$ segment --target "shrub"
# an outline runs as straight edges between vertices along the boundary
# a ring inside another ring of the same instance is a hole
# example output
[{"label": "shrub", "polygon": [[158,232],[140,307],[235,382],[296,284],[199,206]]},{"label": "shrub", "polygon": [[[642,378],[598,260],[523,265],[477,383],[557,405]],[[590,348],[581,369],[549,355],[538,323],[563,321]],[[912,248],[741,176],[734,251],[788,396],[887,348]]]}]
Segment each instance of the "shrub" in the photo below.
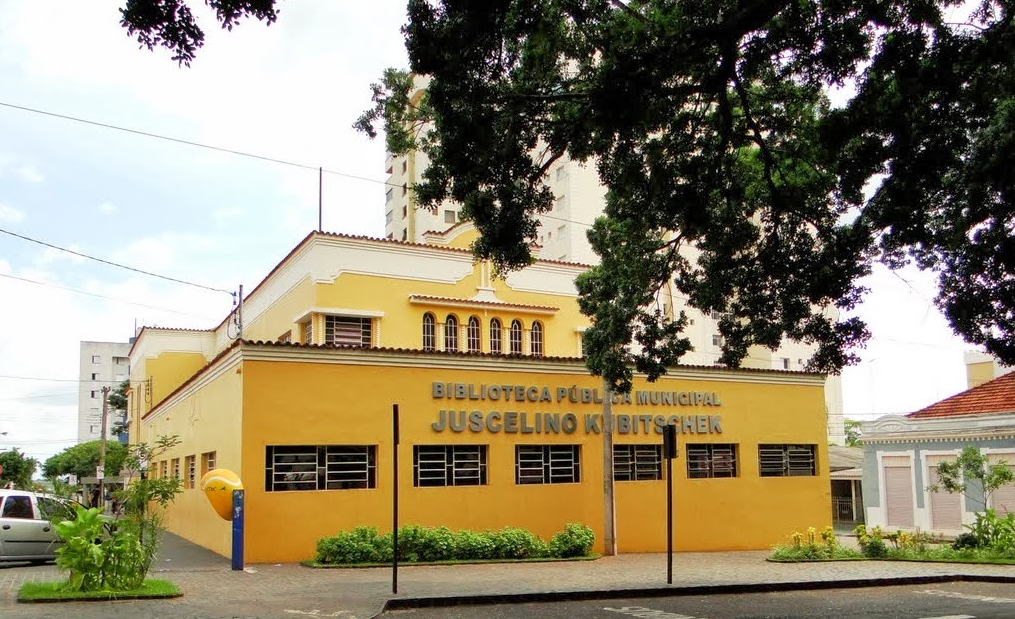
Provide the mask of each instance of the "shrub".
[{"label": "shrub", "polygon": [[956,537],[950,547],[955,550],[974,549],[979,547],[978,541],[976,536],[969,532],[964,532]]},{"label": "shrub", "polygon": [[979,548],[988,548],[1002,553],[1015,550],[1015,513],[1009,513],[1003,518],[998,518],[994,509],[988,509],[983,512],[977,513],[973,525],[964,525],[975,538]]},{"label": "shrub", "polygon": [[569,558],[589,555],[595,539],[593,531],[587,526],[577,523],[567,523],[564,531],[554,534],[550,541],[549,548],[551,556],[559,558]]},{"label": "shrub", "polygon": [[[333,537],[322,538],[318,541],[314,560],[319,563],[334,564],[379,562],[381,560],[376,543],[377,531],[376,527],[357,527],[349,531],[341,531]],[[390,539],[388,543],[390,549]]]},{"label": "shrub", "polygon": [[494,559],[521,559],[545,557],[549,555],[549,551],[547,545],[530,531],[518,528],[506,527],[499,531],[490,533],[491,540],[494,546]]},{"label": "shrub", "polygon": [[489,532],[476,532],[465,530],[455,533],[455,545],[457,550],[458,558],[463,559],[487,559],[495,556],[496,547]]}]

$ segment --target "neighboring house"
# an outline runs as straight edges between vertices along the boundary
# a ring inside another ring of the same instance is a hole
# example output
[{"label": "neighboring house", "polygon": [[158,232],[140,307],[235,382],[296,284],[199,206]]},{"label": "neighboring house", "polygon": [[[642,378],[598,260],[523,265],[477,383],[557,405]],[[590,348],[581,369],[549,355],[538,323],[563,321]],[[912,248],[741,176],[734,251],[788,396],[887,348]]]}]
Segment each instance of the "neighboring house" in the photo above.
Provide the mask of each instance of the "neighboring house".
[{"label": "neighboring house", "polygon": [[[599,178],[595,164],[572,161],[566,153],[547,172],[546,183],[554,195],[554,203],[548,212],[535,215],[540,224],[534,255],[543,260],[593,265],[599,263],[599,257],[592,249],[587,235],[592,223],[604,212],[606,191]],[[415,243],[429,243],[433,237],[460,222],[461,205],[447,201],[434,210],[420,208],[412,188],[421,181],[430,161],[424,152],[413,151],[399,156],[389,154],[386,159],[385,234],[387,239]],[[692,348],[681,360],[682,365],[714,365],[720,357],[722,340],[718,330],[719,312],[703,312],[687,305],[685,296],[679,293],[671,282],[657,293],[656,305],[671,319],[683,312],[690,318],[684,333],[690,340]],[[786,339],[775,352],[761,346],[750,348],[742,367],[802,371],[815,347]],[[827,376],[825,390],[828,441],[841,446],[845,441],[841,377]],[[418,75],[410,101],[415,104],[429,85],[429,77]],[[697,251],[686,247],[683,251],[690,260],[697,260]]]},{"label": "neighboring house", "polygon": [[966,368],[967,380],[967,387],[971,388],[1010,372],[1015,371],[1015,366],[1005,366],[999,363],[995,357],[979,351],[966,351],[964,354],[964,363]]},{"label": "neighboring house", "polygon": [[[103,387],[114,389],[129,377],[129,362],[128,355],[131,343],[80,341],[79,366],[78,437],[78,443],[98,440],[101,435]],[[107,422],[107,438],[113,438],[112,428],[115,423],[122,420],[111,415]]]},{"label": "neighboring house", "polygon": [[864,523],[864,516],[862,490],[863,460],[863,448],[831,445],[828,448],[831,485],[833,525],[839,530],[850,531],[857,525]]},{"label": "neighboring house", "polygon": [[1015,466],[1015,373],[1009,373],[905,416],[886,416],[865,424],[862,428],[865,458],[864,465],[863,493],[868,525],[895,530],[917,530],[953,535],[963,532],[962,525],[972,523],[975,513],[992,506],[1000,514],[1015,512],[1015,483],[995,491],[989,505],[985,505],[982,489],[971,488],[966,494],[951,494],[943,491],[933,492],[929,489],[937,483],[936,468],[941,462],[954,460],[964,447],[971,446],[986,454],[991,462],[1005,461],[1010,466]]},{"label": "neighboring house", "polygon": [[[674,543],[678,550],[767,549],[793,531],[831,525],[823,375],[783,370],[680,366],[654,384],[637,375],[631,395],[609,397],[579,356],[587,320],[579,311],[574,281],[585,266],[542,260],[500,279],[467,249],[476,233],[463,223],[443,236],[443,247],[312,232],[242,300],[242,338],[232,315],[210,331],[143,328],[131,350],[132,382],[149,388],[130,392],[131,439],[150,442],[160,435],[177,435],[182,442],[150,464],[153,476],[182,478],[184,488],[165,516],[170,531],[228,555],[232,528],[215,514],[199,487],[202,474],[219,466],[237,472],[245,486],[245,556],[250,563],[310,559],[317,539],[356,526],[390,527],[394,454],[399,453],[400,518],[403,523],[476,530],[523,527],[546,539],[569,522],[584,522],[595,531],[597,551],[603,549],[606,462],[612,463],[617,546],[622,553],[665,550],[665,484],[672,483],[675,498]],[[677,424],[679,454],[669,478],[661,452],[661,427]],[[399,407],[399,444],[392,442],[394,405]],[[607,409],[613,418],[612,449],[604,431]]]}]

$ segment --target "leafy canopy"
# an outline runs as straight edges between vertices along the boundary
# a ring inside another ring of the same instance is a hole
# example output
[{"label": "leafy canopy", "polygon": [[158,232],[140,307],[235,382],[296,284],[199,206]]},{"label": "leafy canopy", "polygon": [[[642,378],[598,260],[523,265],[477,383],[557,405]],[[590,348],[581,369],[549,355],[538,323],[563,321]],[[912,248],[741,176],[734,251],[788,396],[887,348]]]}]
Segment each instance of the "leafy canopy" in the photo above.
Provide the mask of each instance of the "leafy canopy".
[{"label": "leafy canopy", "polygon": [[990,463],[984,454],[974,447],[966,446],[955,460],[941,463],[937,467],[938,483],[930,487],[931,491],[943,490],[950,493],[960,493],[965,494],[975,501],[979,501],[981,497],[974,497],[969,494],[971,490],[970,485],[974,483],[982,494],[983,503],[989,506],[989,500],[994,491],[1015,481],[1013,470],[1005,461]]},{"label": "leafy canopy", "polygon": [[[1015,142],[1015,30],[1012,0],[629,0],[409,0],[405,38],[412,72],[430,79],[425,97],[413,101],[408,73],[389,70],[374,90],[375,106],[356,123],[373,136],[383,121],[393,153],[422,148],[431,160],[423,183],[414,189],[422,205],[434,207],[446,198],[460,202],[481,233],[474,251],[503,270],[528,265],[538,226],[535,216],[554,204],[545,174],[563,157],[595,166],[607,190],[605,213],[588,233],[601,262],[578,280],[581,309],[594,320],[586,338],[589,367],[621,390],[629,389],[633,367],[655,378],[687,352],[686,316],[656,302],[660,290],[671,286],[695,308],[722,311],[723,364],[737,367],[753,345],[775,349],[786,337],[816,346],[808,369],[837,373],[870,336],[862,320],[845,316],[866,292],[858,282],[878,260],[894,268],[911,261],[939,275],[938,303],[957,333],[1007,362],[1015,362]],[[250,8],[237,0],[212,5]]]},{"label": "leafy canopy", "polygon": [[[96,471],[99,461],[100,441],[96,440],[75,445],[67,448],[46,460],[43,466],[43,473],[47,478],[51,478],[62,475],[72,474],[79,478],[95,476]],[[128,450],[126,446],[117,441],[106,441],[105,475],[116,476],[123,466]]]},{"label": "leafy canopy", "polygon": [[32,489],[32,478],[39,464],[37,460],[22,453],[16,447],[8,451],[0,452],[0,467],[2,471],[0,475],[0,488],[6,487],[10,483],[14,488],[23,489]]}]

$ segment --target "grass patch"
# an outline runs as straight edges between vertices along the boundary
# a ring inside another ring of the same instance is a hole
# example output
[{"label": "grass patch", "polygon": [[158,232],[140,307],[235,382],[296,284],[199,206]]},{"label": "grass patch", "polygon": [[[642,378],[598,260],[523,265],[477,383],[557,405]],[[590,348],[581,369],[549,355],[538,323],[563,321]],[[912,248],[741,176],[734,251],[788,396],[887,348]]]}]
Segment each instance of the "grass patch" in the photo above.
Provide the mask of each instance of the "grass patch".
[{"label": "grass patch", "polygon": [[141,588],[127,591],[100,590],[96,591],[72,591],[64,589],[66,582],[33,582],[25,583],[19,591],[18,602],[51,602],[97,600],[146,599],[180,597],[182,593],[178,586],[168,580],[149,579],[144,582]]},{"label": "grass patch", "polygon": [[[400,561],[399,566],[428,566],[484,564],[521,563],[557,562],[578,561],[588,561],[600,559],[601,554],[591,554],[583,557],[559,558],[547,557],[520,559],[495,559],[483,560],[479,559],[465,560],[449,560],[425,562],[419,561],[412,562]],[[326,569],[335,568],[362,568],[391,567],[392,563],[351,563],[335,564],[319,563],[311,560],[301,561],[301,565],[306,567]]]}]

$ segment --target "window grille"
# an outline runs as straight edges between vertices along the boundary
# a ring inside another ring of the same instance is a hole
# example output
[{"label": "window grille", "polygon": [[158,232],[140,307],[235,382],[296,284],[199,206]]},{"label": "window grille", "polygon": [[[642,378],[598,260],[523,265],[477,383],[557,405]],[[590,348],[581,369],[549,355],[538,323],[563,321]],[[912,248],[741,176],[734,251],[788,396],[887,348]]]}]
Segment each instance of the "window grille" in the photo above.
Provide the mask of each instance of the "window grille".
[{"label": "window grille", "polygon": [[686,444],[687,477],[693,479],[712,478],[730,478],[737,477],[736,444]]},{"label": "window grille", "polygon": [[522,354],[522,326],[520,320],[513,320],[510,327],[509,336],[510,354]]},{"label": "window grille", "polygon": [[543,325],[537,321],[532,324],[530,335],[530,348],[532,356],[543,356],[544,352],[543,343]]},{"label": "window grille", "polygon": [[374,488],[376,481],[376,469],[375,446],[270,446],[266,447],[266,464],[265,491],[287,491]]},{"label": "window grille", "polygon": [[469,352],[480,352],[481,349],[480,344],[480,323],[479,318],[475,316],[471,316],[469,319],[467,331],[467,348]]},{"label": "window grille", "polygon": [[180,462],[179,458],[174,458],[171,460],[172,472],[172,477],[176,479],[180,479]]},{"label": "window grille", "polygon": [[516,445],[516,484],[537,484],[580,483],[579,445]]},{"label": "window grille", "polygon": [[433,314],[427,312],[423,318],[423,338],[422,342],[423,350],[430,351],[436,350],[436,320]]},{"label": "window grille", "polygon": [[207,473],[207,472],[216,468],[216,452],[214,451],[202,453],[201,459],[202,458],[201,472],[202,476]]},{"label": "window grille", "polygon": [[186,478],[186,487],[189,489],[195,489],[196,473],[195,456],[191,455],[192,456],[186,456],[185,460]]},{"label": "window grille", "polygon": [[759,468],[760,476],[816,476],[816,465],[815,461],[816,445],[803,445],[785,444],[783,445],[759,445]]},{"label": "window grille", "polygon": [[448,351],[455,351],[459,350],[458,341],[458,323],[457,318],[453,315],[447,315],[444,327],[444,349]]},{"label": "window grille", "polygon": [[312,318],[302,323],[302,331],[303,335],[302,342],[305,344],[313,344],[313,320]]},{"label": "window grille", "polygon": [[502,343],[502,328],[501,321],[494,317],[490,322],[490,352],[493,353],[499,354],[503,352]]},{"label": "window grille", "polygon": [[421,487],[477,485],[487,485],[487,447],[483,445],[470,445],[436,446],[416,445],[413,449],[414,486]]},{"label": "window grille", "polygon": [[614,481],[650,481],[663,479],[662,472],[662,445],[614,445],[613,450]]},{"label": "window grille", "polygon": [[328,344],[369,347],[371,343],[371,332],[372,320],[368,318],[335,316],[325,316],[325,343]]}]

